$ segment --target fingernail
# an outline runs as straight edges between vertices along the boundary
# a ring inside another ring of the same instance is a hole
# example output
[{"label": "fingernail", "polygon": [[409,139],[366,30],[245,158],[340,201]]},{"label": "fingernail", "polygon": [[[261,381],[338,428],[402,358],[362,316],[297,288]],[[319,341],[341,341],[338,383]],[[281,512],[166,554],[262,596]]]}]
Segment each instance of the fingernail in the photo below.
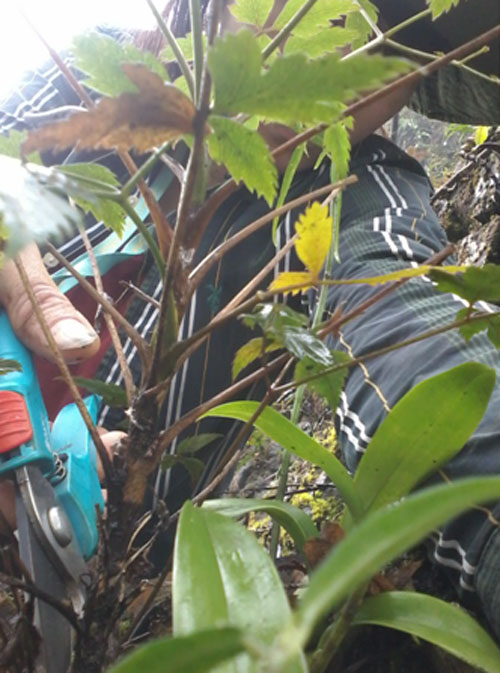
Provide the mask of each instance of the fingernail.
[{"label": "fingernail", "polygon": [[55,324],[52,328],[52,333],[58,345],[61,350],[67,350],[80,348],[84,348],[94,342],[98,337],[94,330],[86,326],[74,319],[64,319]]}]

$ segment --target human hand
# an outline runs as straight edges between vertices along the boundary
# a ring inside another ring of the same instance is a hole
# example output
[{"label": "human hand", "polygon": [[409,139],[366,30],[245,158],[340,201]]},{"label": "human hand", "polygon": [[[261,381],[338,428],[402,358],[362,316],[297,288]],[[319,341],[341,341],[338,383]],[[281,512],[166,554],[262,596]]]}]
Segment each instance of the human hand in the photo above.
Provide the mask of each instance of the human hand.
[{"label": "human hand", "polygon": [[[58,289],[46,269],[36,244],[31,244],[20,253],[19,257],[25,268],[38,303],[66,362],[78,362],[92,356],[98,351],[100,344],[99,337],[87,320]],[[24,344],[33,352],[49,360],[54,360],[29,298],[24,288],[15,264],[12,260],[6,260],[0,271],[0,304],[7,310],[12,327]]]}]

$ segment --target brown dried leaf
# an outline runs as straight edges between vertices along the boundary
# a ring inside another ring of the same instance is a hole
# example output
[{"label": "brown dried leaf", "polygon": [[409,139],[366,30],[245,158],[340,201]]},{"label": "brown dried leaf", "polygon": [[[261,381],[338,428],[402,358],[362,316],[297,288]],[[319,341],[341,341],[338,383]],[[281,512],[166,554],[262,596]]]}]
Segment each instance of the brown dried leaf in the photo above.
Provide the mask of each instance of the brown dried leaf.
[{"label": "brown dried leaf", "polygon": [[343,529],[337,522],[331,521],[323,522],[319,538],[312,538],[307,540],[304,544],[304,554],[311,568],[315,568],[324,558],[335,545],[344,537],[345,533]]},{"label": "brown dried leaf", "polygon": [[72,147],[91,149],[99,148],[128,150],[134,148],[140,152],[145,152],[169,140],[173,140],[184,134],[193,132],[193,122],[196,110],[191,100],[175,86],[164,82],[160,77],[141,64],[125,64],[121,67],[137,88],[137,93],[124,93],[116,98],[103,98],[93,109],[73,115],[70,119],[55,124],[51,124],[31,133],[23,145],[23,153],[28,154],[34,150],[61,149]]}]

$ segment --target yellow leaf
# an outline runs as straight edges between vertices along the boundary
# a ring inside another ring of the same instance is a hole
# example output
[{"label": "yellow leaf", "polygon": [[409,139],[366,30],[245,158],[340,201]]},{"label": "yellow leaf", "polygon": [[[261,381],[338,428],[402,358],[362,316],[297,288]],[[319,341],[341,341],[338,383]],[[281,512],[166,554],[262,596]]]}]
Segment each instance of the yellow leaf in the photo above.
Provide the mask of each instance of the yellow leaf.
[{"label": "yellow leaf", "polygon": [[317,278],[325,261],[331,245],[333,223],[326,206],[322,206],[319,202],[314,202],[298,220],[295,225],[296,230],[298,237],[295,247],[298,256],[314,277]]},{"label": "yellow leaf", "polygon": [[69,147],[88,148],[123,149],[128,150],[134,148],[141,152],[145,152],[169,140],[173,140],[184,134],[193,132],[193,121],[196,110],[191,100],[173,85],[164,83],[161,77],[139,64],[125,64],[121,66],[128,77],[137,87],[138,93],[124,93],[116,98],[104,98],[91,110],[75,114],[65,121],[45,126],[38,130],[30,133],[22,148],[25,154],[33,150],[62,149]]},{"label": "yellow leaf", "polygon": [[263,350],[267,353],[282,347],[281,345],[275,342],[267,343],[264,349],[264,340],[261,336],[250,340],[237,351],[233,362],[232,371],[233,381],[242,370],[257,359],[262,356]]},{"label": "yellow leaf", "polygon": [[[412,278],[425,275],[429,273],[437,267],[424,264],[418,267],[406,268],[397,271],[382,275],[371,277],[352,279],[347,279],[331,280],[325,281],[325,284],[332,285],[347,285],[366,284],[374,286],[394,281]],[[449,266],[440,268],[440,270],[453,274],[463,272],[467,270],[467,266]]]},{"label": "yellow leaf", "polygon": [[479,126],[476,130],[474,138],[477,145],[484,143],[487,139],[489,132],[490,128],[487,126]]},{"label": "yellow leaf", "polygon": [[269,289],[272,290],[282,290],[285,295],[290,292],[294,295],[316,286],[317,276],[309,272],[283,272],[270,284]]}]

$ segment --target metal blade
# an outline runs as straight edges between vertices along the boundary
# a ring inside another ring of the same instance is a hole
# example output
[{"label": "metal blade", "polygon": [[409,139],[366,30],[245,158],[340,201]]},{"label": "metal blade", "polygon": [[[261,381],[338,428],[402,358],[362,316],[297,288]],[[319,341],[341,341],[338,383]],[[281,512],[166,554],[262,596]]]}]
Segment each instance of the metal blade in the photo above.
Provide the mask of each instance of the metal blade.
[{"label": "metal blade", "polygon": [[[72,629],[66,618],[53,607],[41,600],[36,599],[35,606],[35,623],[40,632],[42,639],[40,656],[37,661],[36,673],[66,673],[70,667],[72,644]],[[19,544],[21,557],[28,570],[35,585],[39,587],[56,599],[64,601],[67,597],[66,586],[56,572],[53,565],[41,545],[30,521],[19,489],[16,489],[16,509],[19,539]]]}]

